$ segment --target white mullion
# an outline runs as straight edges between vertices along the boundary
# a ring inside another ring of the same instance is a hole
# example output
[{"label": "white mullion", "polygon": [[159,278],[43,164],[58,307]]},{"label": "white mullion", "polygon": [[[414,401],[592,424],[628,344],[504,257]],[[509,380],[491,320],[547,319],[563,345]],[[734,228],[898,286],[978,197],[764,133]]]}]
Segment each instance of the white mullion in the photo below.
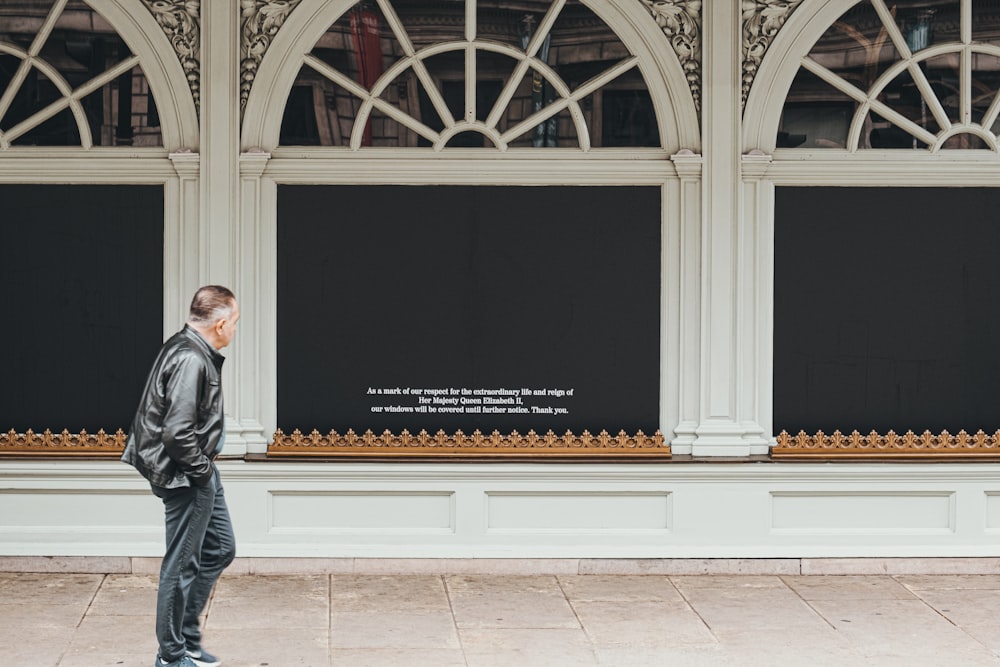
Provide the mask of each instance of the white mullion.
[{"label": "white mullion", "polygon": [[509,143],[532,127],[536,126],[560,112],[571,104],[579,101],[624,73],[635,67],[638,63],[637,56],[623,61],[599,74],[586,82],[570,94],[548,105],[537,113],[533,114],[506,132],[502,136],[504,143]]},{"label": "white mullion", "polygon": [[904,37],[890,11],[886,6],[884,0],[871,0],[872,4],[892,41],[903,60],[909,59],[912,55]]},{"label": "white mullion", "polygon": [[476,119],[476,110],[477,58],[477,51],[474,42],[470,42],[466,48],[465,53],[465,120],[473,123]]},{"label": "white mullion", "polygon": [[960,64],[960,99],[959,122],[964,125],[968,125],[972,122],[971,118],[972,108],[972,70],[973,54],[970,46],[966,45],[961,51]]},{"label": "white mullion", "polygon": [[477,0],[466,0],[465,7],[466,11],[465,22],[465,37],[466,41],[471,42],[475,41],[477,37]]},{"label": "white mullion", "polygon": [[18,68],[0,99],[0,120],[2,120],[20,89],[34,60],[29,56],[22,59]]},{"label": "white mullion", "polygon": [[981,126],[986,130],[992,132],[992,128],[1000,112],[1000,91],[995,96],[989,107],[985,113],[983,118],[980,122]]},{"label": "white mullion", "polygon": [[[438,133],[411,116],[397,106],[379,98],[371,97],[370,100],[371,105],[391,118],[420,135],[432,143],[436,143],[440,136]],[[360,148],[361,132],[356,132],[352,134],[352,148],[356,150]],[[358,134],[358,145],[354,146],[353,134]]]},{"label": "white mullion", "polygon": [[952,128],[952,122],[926,77],[925,74],[917,62],[911,61],[907,68],[914,80],[923,98],[942,131]]},{"label": "white mullion", "polygon": [[565,5],[566,0],[556,0],[549,9],[538,26],[535,32],[532,36],[526,49],[526,54],[528,58],[533,58],[541,48],[545,38],[551,30],[561,11]]},{"label": "white mullion", "polygon": [[378,4],[391,28],[405,55],[413,59],[413,69],[424,88],[433,106],[443,122],[445,128],[453,127],[455,123],[454,119],[445,101],[422,60],[417,57],[415,49],[402,23],[391,4],[389,0],[378,0]]},{"label": "white mullion", "polygon": [[878,100],[869,98],[867,94],[835,73],[808,57],[802,57],[802,66],[862,105],[867,105],[886,119],[929,145],[933,145],[936,140],[936,136]]},{"label": "white mullion", "polygon": [[[439,135],[428,127],[418,121],[398,107],[371,95],[369,91],[352,79],[310,54],[305,56],[303,61],[323,76],[335,83],[344,87],[349,92],[422,136],[432,142],[436,141]],[[360,145],[360,136],[359,132],[352,132],[351,146],[356,150]],[[354,135],[358,135],[358,146],[355,146]],[[355,125],[362,120],[360,113]],[[367,114],[363,120],[367,123]]]},{"label": "white mullion", "polygon": [[8,130],[6,134],[8,141],[12,141],[34,128],[48,120],[64,109],[70,106],[71,103],[76,102],[70,97],[62,97],[47,106],[41,110],[30,116],[20,123]]},{"label": "white mullion", "polygon": [[501,114],[505,110],[530,66],[530,62],[544,42],[545,37],[551,30],[558,16],[565,4],[566,0],[556,0],[550,7],[532,36],[526,49],[524,57],[519,63],[497,100],[486,121],[487,127],[494,128],[498,125]]},{"label": "white mullion", "polygon": [[346,89],[352,94],[362,99],[366,99],[370,97],[370,92],[352,79],[310,54],[307,54],[302,61],[323,76]]},{"label": "white mullion", "polygon": [[0,120],[4,117],[26,77],[36,57],[40,52],[51,33],[68,0],[57,0],[49,12],[41,28],[35,37],[26,53],[27,57],[22,60],[17,70],[8,85],[6,90],[0,100]]},{"label": "white mullion", "polygon": [[972,42],[972,25],[973,21],[972,14],[972,0],[961,0],[960,5],[960,37],[963,44],[969,46]]},{"label": "white mullion", "polygon": [[88,81],[73,91],[70,97],[78,101],[139,64],[139,57],[134,55]]},{"label": "white mullion", "polygon": [[32,58],[38,55],[54,28],[57,21],[69,0],[57,0],[47,16],[41,28],[33,41],[28,53]]},{"label": "white mullion", "polygon": [[802,58],[801,64],[805,68],[841,92],[847,95],[860,104],[866,104],[869,100],[867,93],[844,79],[834,72],[823,66],[811,58],[807,56]]},{"label": "white mullion", "polygon": [[475,41],[477,37],[477,0],[466,0],[465,36],[467,43],[465,54],[465,121],[474,122],[476,118],[476,97],[477,71]]},{"label": "white mullion", "polygon": [[930,146],[934,145],[937,139],[936,135],[932,133],[880,101],[876,100],[868,100],[872,110],[876,112],[884,118],[897,126]]}]

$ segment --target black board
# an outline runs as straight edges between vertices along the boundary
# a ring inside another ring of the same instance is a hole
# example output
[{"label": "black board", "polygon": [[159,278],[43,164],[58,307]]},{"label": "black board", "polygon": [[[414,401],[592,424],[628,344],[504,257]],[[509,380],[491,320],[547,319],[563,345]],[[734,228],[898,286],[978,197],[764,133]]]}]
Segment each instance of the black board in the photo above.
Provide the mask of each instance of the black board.
[{"label": "black board", "polygon": [[0,327],[0,431],[98,431],[128,430],[147,373],[163,337],[163,186],[113,185],[8,185],[0,185],[0,302],[3,308],[3,323]]},{"label": "black board", "polygon": [[282,184],[278,189],[278,425],[282,430],[429,431],[521,431],[654,431],[658,426],[659,396],[660,258],[660,189],[651,187],[331,186]]},{"label": "black board", "polygon": [[774,430],[878,432],[985,430],[989,434],[1000,428],[1000,251],[1000,188],[888,188],[778,187],[775,201]]}]

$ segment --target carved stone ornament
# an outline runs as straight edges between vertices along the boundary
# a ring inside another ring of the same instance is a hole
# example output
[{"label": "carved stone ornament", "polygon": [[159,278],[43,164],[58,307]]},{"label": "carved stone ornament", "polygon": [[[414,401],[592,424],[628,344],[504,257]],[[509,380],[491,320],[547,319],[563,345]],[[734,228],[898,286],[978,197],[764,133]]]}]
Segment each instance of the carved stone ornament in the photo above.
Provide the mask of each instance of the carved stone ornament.
[{"label": "carved stone ornament", "polygon": [[291,12],[299,4],[300,0],[241,0],[241,18],[240,109],[244,109],[260,63],[272,40]]},{"label": "carved stone ornament", "polygon": [[779,31],[793,11],[801,4],[802,0],[742,0],[742,53],[743,57],[742,76],[742,105],[745,105],[752,84],[765,53]]},{"label": "carved stone ornament", "polygon": [[642,0],[668,39],[671,46],[678,57],[688,83],[696,109],[700,111],[701,105],[701,73],[702,61],[701,38],[701,18],[702,0]]},{"label": "carved stone ornament", "polygon": [[44,457],[48,456],[69,457],[79,456],[109,458],[120,457],[125,446],[126,435],[120,428],[113,434],[108,434],[102,429],[95,434],[88,434],[85,430],[78,433],[69,433],[66,429],[59,433],[53,433],[47,429],[39,435],[29,429],[26,433],[20,434],[12,430],[6,433],[0,433],[0,457]]},{"label": "carved stone ornament", "polygon": [[954,436],[945,430],[939,436],[926,431],[919,435],[909,431],[902,436],[890,430],[885,436],[873,431],[865,436],[854,430],[849,436],[837,431],[829,435],[820,431],[814,435],[809,435],[802,431],[793,436],[784,431],[777,438],[777,445],[771,449],[771,458],[787,460],[822,459],[940,459],[983,458],[1000,459],[1000,430],[991,435],[980,431],[971,435],[963,430]]},{"label": "carved stone ornament", "polygon": [[452,435],[442,431],[432,434],[422,430],[414,435],[405,430],[397,435],[387,430],[378,435],[369,430],[360,435],[351,430],[342,435],[334,431],[324,435],[315,430],[307,435],[297,429],[287,436],[279,428],[267,450],[268,458],[294,457],[349,458],[430,457],[445,458],[618,459],[646,459],[667,458],[671,456],[670,447],[659,431],[648,437],[641,430],[632,436],[622,431],[613,436],[604,431],[594,436],[587,431],[578,436],[568,431],[562,436],[550,431],[543,435],[530,431],[524,436],[515,431],[506,436],[496,431],[486,435],[477,430],[468,435],[459,430]]},{"label": "carved stone ornament", "polygon": [[200,109],[200,0],[142,0],[167,36],[181,64],[190,88],[196,109]]}]

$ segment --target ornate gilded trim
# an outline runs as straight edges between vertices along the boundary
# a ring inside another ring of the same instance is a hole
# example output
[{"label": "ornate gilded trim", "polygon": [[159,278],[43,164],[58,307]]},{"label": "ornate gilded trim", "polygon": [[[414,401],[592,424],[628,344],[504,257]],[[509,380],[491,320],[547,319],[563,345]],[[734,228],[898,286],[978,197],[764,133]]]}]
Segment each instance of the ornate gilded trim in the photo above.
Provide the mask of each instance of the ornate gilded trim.
[{"label": "ornate gilded trim", "polygon": [[127,435],[119,428],[114,434],[108,434],[102,429],[95,434],[89,434],[84,430],[79,433],[69,433],[66,429],[59,433],[53,433],[47,429],[42,434],[37,434],[30,430],[21,435],[13,430],[6,433],[0,433],[0,456],[86,456],[119,457],[124,449]]},{"label": "ornate gilded trim", "polygon": [[928,431],[918,434],[908,431],[901,436],[890,430],[887,434],[881,435],[874,431],[865,436],[854,430],[849,436],[837,431],[829,435],[820,431],[811,436],[801,430],[795,437],[782,430],[771,453],[773,459],[854,458],[892,459],[961,458],[1000,458],[1000,430],[991,435],[980,431],[971,435],[963,430],[954,436],[947,431],[937,435]]},{"label": "ornate gilded trim", "polygon": [[301,0],[241,0],[241,53],[240,76],[240,104],[241,114],[246,104],[260,63],[275,36],[289,15],[298,5]]},{"label": "ornate gilded trim", "polygon": [[507,436],[496,431],[486,435],[477,430],[469,435],[459,430],[451,435],[439,429],[434,435],[422,430],[414,435],[405,430],[397,435],[387,430],[378,435],[369,430],[362,434],[349,430],[342,435],[334,431],[324,435],[315,430],[306,435],[297,429],[287,435],[279,429],[275,433],[267,453],[268,457],[383,457],[500,458],[519,457],[542,458],[670,458],[670,447],[659,430],[649,437],[641,431],[632,436],[623,431],[613,436],[604,431],[596,435],[584,431],[579,437],[568,430],[563,436],[550,431],[541,435],[532,430],[523,436],[515,430]]},{"label": "ornate gilded trim", "polygon": [[781,28],[795,9],[801,4],[802,0],[742,0],[742,53],[743,57],[742,74],[742,97],[741,106],[745,106],[748,94],[765,53]]},{"label": "ornate gilded trim", "polygon": [[679,60],[686,77],[696,109],[701,110],[702,66],[701,21],[702,0],[641,0],[668,39]]},{"label": "ornate gilded trim", "polygon": [[168,38],[181,64],[191,91],[196,110],[200,108],[200,0],[142,0]]}]

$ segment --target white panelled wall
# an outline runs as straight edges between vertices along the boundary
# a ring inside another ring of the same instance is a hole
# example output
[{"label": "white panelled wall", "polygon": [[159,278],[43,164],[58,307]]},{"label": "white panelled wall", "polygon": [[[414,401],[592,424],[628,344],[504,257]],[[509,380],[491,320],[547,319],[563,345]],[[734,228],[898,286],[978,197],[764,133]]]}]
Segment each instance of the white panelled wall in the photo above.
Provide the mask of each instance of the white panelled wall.
[{"label": "white panelled wall", "polygon": [[[487,464],[259,463],[225,462],[220,466],[242,557],[397,558],[765,558],[996,556],[1000,522],[1000,481],[992,464],[782,464],[684,463],[619,465],[597,464]],[[132,470],[121,464],[65,461],[4,463],[0,485],[0,556],[155,556],[162,553],[161,505]]]}]

